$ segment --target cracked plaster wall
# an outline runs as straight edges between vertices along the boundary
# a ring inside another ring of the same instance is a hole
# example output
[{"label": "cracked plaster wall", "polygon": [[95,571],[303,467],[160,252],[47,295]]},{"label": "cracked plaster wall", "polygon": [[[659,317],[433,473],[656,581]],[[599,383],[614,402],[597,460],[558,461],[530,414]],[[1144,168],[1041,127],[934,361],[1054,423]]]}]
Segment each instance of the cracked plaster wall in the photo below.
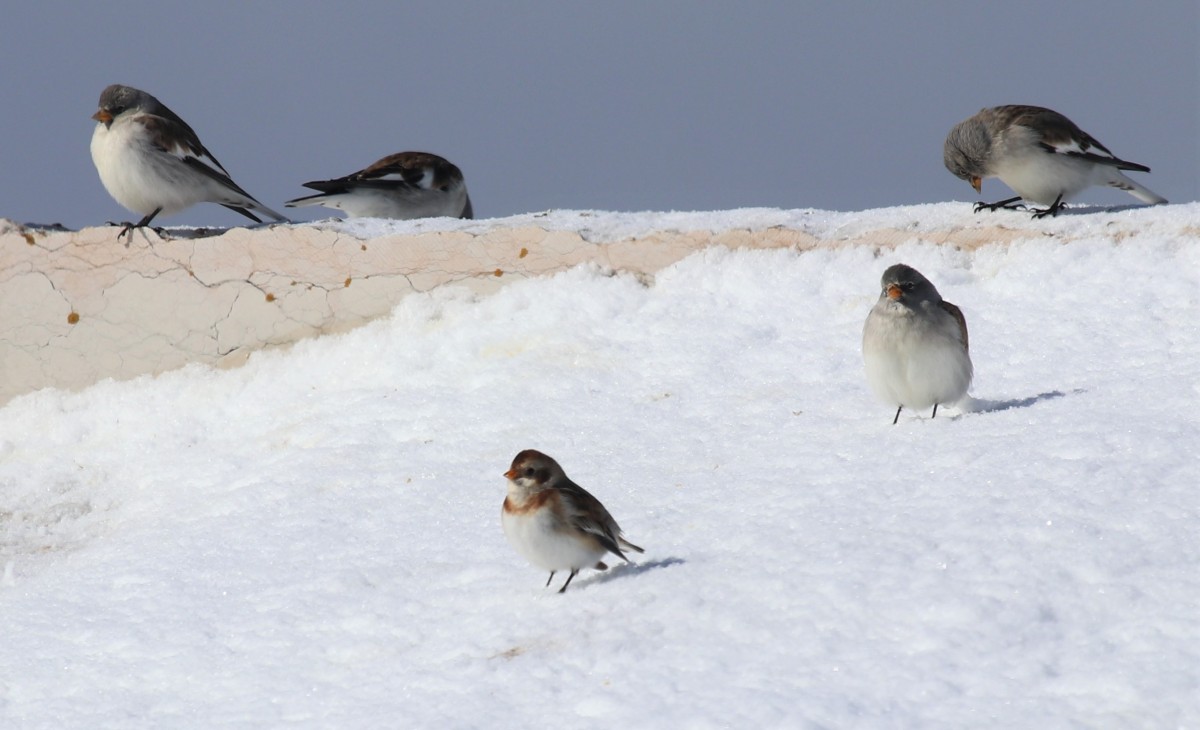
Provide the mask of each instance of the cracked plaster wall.
[{"label": "cracked plaster wall", "polygon": [[1030,235],[992,227],[941,231],[934,235],[881,229],[822,239],[800,230],[657,231],[649,235],[608,243],[589,243],[577,232],[500,225],[477,232],[450,231],[387,236],[366,240],[314,226],[279,226],[255,230],[232,229],[211,237],[161,240],[152,234],[134,236],[129,246],[117,242],[114,227],[92,228],[76,231],[44,231],[0,219],[0,405],[21,394],[49,386],[74,390],[106,378],[124,379],[163,372],[194,362],[224,367],[243,364],[251,352],[330,332],[343,331],[387,314],[405,295],[455,283],[485,295],[516,279],[555,272],[586,262],[652,279],[653,273],[705,247],[810,249],[820,246],[861,245],[889,247],[918,238],[968,248]]}]

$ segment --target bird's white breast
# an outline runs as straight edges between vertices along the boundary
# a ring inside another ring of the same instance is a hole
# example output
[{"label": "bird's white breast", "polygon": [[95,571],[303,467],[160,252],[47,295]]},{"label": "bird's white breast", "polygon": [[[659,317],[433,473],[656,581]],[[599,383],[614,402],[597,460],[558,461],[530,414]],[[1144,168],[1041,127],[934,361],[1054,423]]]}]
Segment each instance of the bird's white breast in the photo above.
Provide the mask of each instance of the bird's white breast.
[{"label": "bird's white breast", "polygon": [[574,537],[570,530],[556,529],[561,525],[547,507],[533,512],[521,513],[502,512],[502,523],[505,534],[515,549],[535,566],[551,571],[579,569],[595,565],[606,551],[602,548],[597,549],[592,541]]},{"label": "bird's white breast", "polygon": [[932,303],[928,303],[932,316],[925,318],[916,316],[902,306],[889,302],[879,302],[871,312],[864,327],[863,350],[866,373],[871,388],[882,401],[915,409],[956,402],[966,394],[972,378],[972,366],[968,354],[962,345],[957,321]]},{"label": "bird's white breast", "polygon": [[345,211],[351,218],[366,217],[376,217],[402,220],[431,217],[459,217],[465,205],[467,193],[465,184],[455,184],[445,191],[435,189],[415,188],[382,189],[371,187],[358,187],[347,193],[332,194],[317,200],[320,205]]},{"label": "bird's white breast", "polygon": [[196,173],[187,170],[177,158],[152,146],[139,124],[127,119],[117,119],[109,128],[100,122],[96,125],[91,142],[91,154],[102,183],[111,196],[122,206],[134,212],[145,215],[161,208],[161,215],[171,215],[205,199],[205,185],[198,181]]},{"label": "bird's white breast", "polygon": [[1063,201],[1069,200],[1088,187],[1097,183],[1096,177],[1097,165],[1090,161],[1060,153],[1049,151],[1040,146],[1040,138],[1032,131],[1022,127],[1015,127],[1009,133],[993,158],[991,173],[1002,181],[1026,201],[1051,206],[1061,194]]}]

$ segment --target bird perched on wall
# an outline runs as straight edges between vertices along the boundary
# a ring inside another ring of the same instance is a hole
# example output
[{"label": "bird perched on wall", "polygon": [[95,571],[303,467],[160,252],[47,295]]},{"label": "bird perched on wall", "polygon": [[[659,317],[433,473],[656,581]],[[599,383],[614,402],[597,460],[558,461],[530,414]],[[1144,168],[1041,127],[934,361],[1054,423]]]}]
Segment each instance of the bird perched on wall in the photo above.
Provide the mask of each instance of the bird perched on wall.
[{"label": "bird perched on wall", "polygon": [[887,268],[882,276],[880,297],[869,313],[864,326],[862,348],[867,378],[871,388],[880,399],[897,407],[893,425],[897,422],[902,408],[922,409],[932,406],[934,418],[939,404],[957,402],[964,397],[974,374],[969,352],[967,327],[964,316],[958,307],[942,299],[936,288],[921,273],[906,265],[898,264]]},{"label": "bird perched on wall", "polygon": [[234,182],[225,169],[205,147],[191,127],[151,94],[128,86],[110,85],[101,93],[98,111],[91,117],[97,121],[91,142],[91,155],[104,187],[120,205],[145,217],[136,223],[126,223],[118,235],[118,239],[133,229],[147,226],[159,215],[172,215],[200,202],[214,202],[235,211],[258,223],[263,221],[251,211],[257,211],[277,221],[287,221],[284,216],[266,207]]},{"label": "bird perched on wall", "polygon": [[423,152],[407,151],[384,157],[362,170],[336,179],[303,183],[305,187],[320,191],[317,195],[298,198],[285,203],[289,208],[317,205],[342,210],[351,218],[370,217],[401,219],[436,217],[473,218],[473,210],[462,173],[458,167],[438,155]]},{"label": "bird perched on wall", "polygon": [[603,570],[608,568],[600,559],[609,552],[629,563],[623,550],[644,551],[623,538],[619,526],[600,501],[569,479],[558,463],[552,458],[536,450],[526,450],[517,454],[505,476],[508,480],[508,493],[502,507],[502,525],[507,538],[517,551],[534,565],[550,572],[547,587],[558,570],[570,570],[569,577],[558,592],[562,594],[580,569],[587,567]]},{"label": "bird perched on wall", "polygon": [[1013,204],[1020,200],[1049,206],[1034,210],[1034,218],[1057,215],[1067,200],[1090,186],[1108,186],[1121,189],[1148,204],[1166,203],[1166,199],[1123,174],[1121,170],[1149,172],[1149,167],[1117,158],[1108,149],[1062,114],[1042,107],[1021,105],[1008,105],[984,109],[951,129],[944,142],[944,164],[952,174],[969,182],[976,191],[981,192],[982,179],[996,177],[1015,191],[1018,196],[994,203],[977,203],[974,210],[1021,207]]}]

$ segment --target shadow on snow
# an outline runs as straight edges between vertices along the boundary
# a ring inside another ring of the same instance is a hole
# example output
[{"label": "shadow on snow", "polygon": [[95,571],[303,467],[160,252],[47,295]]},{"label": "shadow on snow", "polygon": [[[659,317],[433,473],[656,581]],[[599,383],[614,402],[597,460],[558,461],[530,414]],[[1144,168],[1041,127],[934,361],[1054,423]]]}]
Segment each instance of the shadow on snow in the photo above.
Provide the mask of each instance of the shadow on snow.
[{"label": "shadow on snow", "polygon": [[669,557],[664,559],[638,563],[623,563],[590,577],[580,583],[581,588],[589,585],[603,583],[623,577],[636,575],[685,563],[685,559],[674,557]]},{"label": "shadow on snow", "polygon": [[[1061,391],[1055,390],[1024,398],[1005,400],[973,399],[967,412],[974,413],[990,413],[1030,407],[1038,403],[1064,397],[1068,394]],[[1070,392],[1076,394],[1084,392],[1081,388]]]}]

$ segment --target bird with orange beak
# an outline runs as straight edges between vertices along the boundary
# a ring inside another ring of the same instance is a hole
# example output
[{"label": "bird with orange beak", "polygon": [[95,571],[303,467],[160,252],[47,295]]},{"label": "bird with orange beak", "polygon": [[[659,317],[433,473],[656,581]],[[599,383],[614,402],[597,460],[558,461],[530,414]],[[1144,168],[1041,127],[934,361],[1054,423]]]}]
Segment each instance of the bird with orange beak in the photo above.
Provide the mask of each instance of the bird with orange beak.
[{"label": "bird with orange beak", "polygon": [[1016,192],[1017,196],[994,203],[977,203],[974,211],[1024,207],[1015,203],[1022,200],[1047,206],[1033,211],[1034,218],[1057,215],[1067,200],[1091,186],[1107,186],[1124,190],[1143,202],[1150,204],[1166,203],[1166,199],[1125,175],[1122,171],[1150,172],[1150,167],[1118,158],[1097,140],[1060,113],[1043,107],[1024,105],[1007,105],[984,109],[950,129],[944,143],[944,165],[955,176],[968,181],[977,193],[981,193],[983,179],[996,177]]},{"label": "bird with orange beak", "polygon": [[129,86],[111,85],[101,93],[97,111],[91,116],[97,123],[91,140],[91,154],[102,183],[111,196],[124,207],[143,216],[139,222],[125,224],[118,239],[133,229],[147,226],[159,215],[170,216],[200,202],[217,203],[257,223],[261,222],[255,211],[279,221],[286,221],[285,217],[262,204],[234,182],[225,169],[205,147],[191,127],[151,94]]},{"label": "bird with orange beak", "polygon": [[547,587],[558,570],[571,571],[559,592],[563,592],[582,568],[608,569],[600,559],[609,552],[629,563],[625,549],[642,553],[643,549],[625,540],[620,527],[600,501],[570,479],[555,459],[530,448],[517,454],[505,476],[508,481],[508,493],[501,510],[503,530],[513,547],[532,564],[550,572]]},{"label": "bird with orange beak", "polygon": [[958,402],[965,396],[973,376],[973,368],[969,353],[966,321],[960,309],[942,298],[932,283],[910,266],[898,264],[888,268],[881,277],[881,294],[868,315],[863,330],[862,348],[867,378],[870,387],[881,400],[897,408],[892,425],[896,424],[903,408],[918,409],[933,407],[932,417],[936,417],[938,405]]}]

